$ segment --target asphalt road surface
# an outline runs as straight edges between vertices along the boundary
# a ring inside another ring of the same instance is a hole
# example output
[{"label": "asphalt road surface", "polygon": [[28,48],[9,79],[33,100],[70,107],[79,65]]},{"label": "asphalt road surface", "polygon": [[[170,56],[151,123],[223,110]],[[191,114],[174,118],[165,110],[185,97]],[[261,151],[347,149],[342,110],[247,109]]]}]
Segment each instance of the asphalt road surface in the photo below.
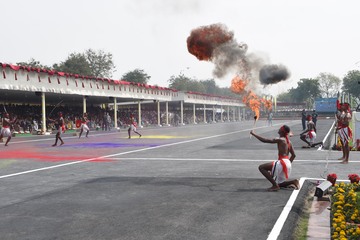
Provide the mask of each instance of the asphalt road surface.
[{"label": "asphalt road surface", "polygon": [[[50,147],[54,142],[54,135],[46,136],[14,137],[7,147],[0,143],[0,235],[2,240],[13,239],[41,240],[58,239],[76,239],[99,240],[105,239],[138,240],[184,239],[189,240],[289,239],[298,212],[309,187],[304,187],[299,191],[287,190],[283,189],[277,192],[266,192],[271,185],[258,171],[258,165],[277,158],[276,145],[262,143],[254,137],[250,138],[249,132],[253,127],[257,133],[269,138],[278,137],[277,131],[283,123],[289,125],[294,135],[291,139],[297,155],[290,178],[321,178],[334,171],[341,179],[347,179],[347,175],[358,169],[358,152],[351,152],[350,163],[346,165],[339,163],[340,152],[321,150],[317,148],[302,149],[303,144],[298,136],[302,130],[300,120],[275,120],[272,126],[267,126],[266,121],[259,120],[254,128],[252,121],[192,125],[177,127],[159,127],[138,129],[143,136],[140,138],[135,134],[128,140],[126,130],[108,132],[96,131],[90,133],[88,138],[64,134],[63,138],[65,142],[64,146]],[[318,140],[322,141],[329,132],[333,119],[319,119],[318,124]],[[296,200],[282,225],[279,219],[284,219],[284,212],[294,196]]]}]

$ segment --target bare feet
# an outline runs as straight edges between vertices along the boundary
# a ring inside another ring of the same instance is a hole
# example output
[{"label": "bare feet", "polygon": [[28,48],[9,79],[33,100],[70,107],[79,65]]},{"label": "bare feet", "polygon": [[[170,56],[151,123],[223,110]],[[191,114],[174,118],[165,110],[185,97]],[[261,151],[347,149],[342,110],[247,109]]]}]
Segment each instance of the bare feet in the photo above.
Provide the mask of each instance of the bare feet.
[{"label": "bare feet", "polygon": [[64,142],[61,142],[60,146],[64,144]]},{"label": "bare feet", "polygon": [[340,163],[343,164],[348,164],[348,160],[344,160]]},{"label": "bare feet", "polygon": [[58,146],[57,145],[57,144],[53,144],[52,147]]},{"label": "bare feet", "polygon": [[295,179],[293,185],[294,183],[295,189],[295,190],[299,190],[300,188],[300,184],[298,179]]},{"label": "bare feet", "polygon": [[267,191],[272,191],[270,192],[275,191],[281,190],[280,189],[280,187],[278,186],[273,186],[269,188],[268,187]]}]

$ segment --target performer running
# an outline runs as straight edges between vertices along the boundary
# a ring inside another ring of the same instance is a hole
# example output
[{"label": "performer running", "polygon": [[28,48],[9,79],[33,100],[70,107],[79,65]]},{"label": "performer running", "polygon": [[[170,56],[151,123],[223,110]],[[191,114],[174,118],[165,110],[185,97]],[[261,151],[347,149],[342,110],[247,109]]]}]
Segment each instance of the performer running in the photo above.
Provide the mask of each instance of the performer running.
[{"label": "performer running", "polygon": [[13,120],[10,120],[9,113],[6,112],[4,115],[4,118],[2,118],[2,127],[0,135],[0,140],[4,139],[3,138],[3,137],[7,137],[7,142],[6,140],[5,146],[8,146],[8,144],[10,141],[12,137],[11,128],[13,123],[15,123],[16,119],[15,117]]},{"label": "performer running", "polygon": [[130,140],[131,136],[131,131],[132,131],[139,135],[139,139],[142,135],[138,132],[137,131],[136,126],[136,122],[133,116],[131,116],[130,119],[130,125],[128,129],[128,137]]},{"label": "performer running", "polygon": [[55,127],[57,130],[57,132],[55,138],[55,143],[51,146],[57,146],[58,140],[62,141],[61,142],[60,146],[64,144],[64,142],[61,137],[62,132],[64,132],[65,128],[65,123],[62,112],[60,112],[58,113],[59,117],[58,118],[54,120],[54,119],[49,118],[49,120],[55,123]]},{"label": "performer running", "polygon": [[[292,163],[296,156],[293,148],[289,138],[290,129],[287,125],[283,125],[278,131],[279,137],[272,139],[268,139],[256,134],[253,130],[249,133],[262,142],[267,143],[276,143],[278,150],[278,160],[260,165],[259,170],[272,185],[272,187],[268,188],[268,191],[278,191],[282,187],[292,187],[295,189],[299,189],[300,187],[298,179],[291,180],[287,180],[291,172]],[[289,154],[291,154],[290,159]]]},{"label": "performer running", "polygon": [[342,160],[342,163],[347,164],[349,159],[350,148],[349,145],[349,141],[352,137],[352,130],[349,126],[349,123],[352,117],[350,111],[350,105],[347,103],[343,103],[341,106],[341,113],[338,118],[336,131],[337,131],[340,138],[342,148],[343,156],[338,160]]},{"label": "performer running", "polygon": [[87,117],[87,113],[85,112],[81,118],[81,123],[79,137],[80,138],[83,132],[84,129],[86,132],[86,137],[88,137],[89,132],[89,128],[87,124],[89,121]]},{"label": "performer running", "polygon": [[316,128],[315,124],[312,120],[312,116],[308,114],[307,119],[308,123],[307,124],[307,129],[303,132],[300,135],[300,139],[306,143],[307,143],[307,146],[303,146],[303,148],[308,148],[315,147],[318,145],[322,145],[323,143],[321,142],[315,143],[316,135]]}]

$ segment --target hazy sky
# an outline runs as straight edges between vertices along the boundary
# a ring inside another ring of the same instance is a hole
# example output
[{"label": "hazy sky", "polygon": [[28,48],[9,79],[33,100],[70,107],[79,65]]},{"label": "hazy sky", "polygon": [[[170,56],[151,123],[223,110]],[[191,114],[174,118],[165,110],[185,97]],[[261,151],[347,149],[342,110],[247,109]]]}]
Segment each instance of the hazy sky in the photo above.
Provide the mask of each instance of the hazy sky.
[{"label": "hazy sky", "polygon": [[[186,41],[193,29],[203,26],[220,23],[226,26],[229,31],[233,31],[236,42],[248,44],[248,51],[264,58],[268,63],[285,65],[291,73],[290,79],[262,90],[266,93],[271,92],[276,94],[290,87],[296,87],[298,80],[302,78],[313,78],[322,72],[332,73],[341,78],[350,70],[360,69],[360,19],[359,14],[360,0],[337,1],[333,0],[186,0],[67,0],[56,1],[36,0],[18,0],[8,1],[0,0],[1,12],[0,62],[9,63],[28,61],[32,58],[47,66],[66,60],[70,53],[82,53],[89,48],[112,53],[116,69],[112,79],[119,79],[123,74],[136,68],[143,69],[151,78],[149,84],[167,87],[169,78],[173,75],[177,76],[181,72],[186,76],[203,80],[214,78],[213,74],[214,65],[210,62],[200,61],[188,52]],[[215,78],[217,84],[222,87],[229,87],[234,73],[230,72],[227,76],[221,79]]]}]

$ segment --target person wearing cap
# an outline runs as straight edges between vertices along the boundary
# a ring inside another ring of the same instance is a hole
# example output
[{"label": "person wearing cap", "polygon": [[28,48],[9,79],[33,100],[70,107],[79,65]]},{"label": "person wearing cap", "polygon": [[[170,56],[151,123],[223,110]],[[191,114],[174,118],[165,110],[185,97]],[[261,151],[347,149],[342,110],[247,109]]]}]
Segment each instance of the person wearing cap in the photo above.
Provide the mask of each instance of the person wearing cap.
[{"label": "person wearing cap", "polygon": [[269,191],[277,191],[281,188],[288,188],[299,189],[300,187],[299,181],[297,179],[289,180],[288,179],[290,175],[292,167],[292,163],[296,156],[292,145],[289,139],[290,129],[287,125],[283,125],[278,131],[279,137],[272,139],[268,139],[256,134],[253,130],[249,133],[262,142],[267,143],[277,144],[278,154],[278,160],[262,164],[259,166],[259,170],[272,185],[273,186],[267,189]]}]

